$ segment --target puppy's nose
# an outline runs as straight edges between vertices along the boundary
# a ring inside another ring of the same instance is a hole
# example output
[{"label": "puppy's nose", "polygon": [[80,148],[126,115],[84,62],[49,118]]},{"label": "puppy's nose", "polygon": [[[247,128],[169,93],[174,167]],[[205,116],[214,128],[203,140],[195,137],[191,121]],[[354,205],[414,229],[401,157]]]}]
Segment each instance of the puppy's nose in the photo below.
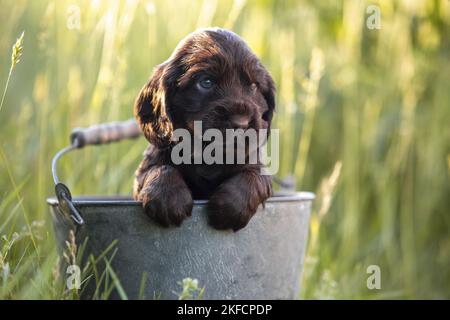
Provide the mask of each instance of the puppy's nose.
[{"label": "puppy's nose", "polygon": [[234,129],[247,129],[249,126],[249,119],[247,116],[243,116],[241,115],[239,116],[233,116],[231,122]]}]

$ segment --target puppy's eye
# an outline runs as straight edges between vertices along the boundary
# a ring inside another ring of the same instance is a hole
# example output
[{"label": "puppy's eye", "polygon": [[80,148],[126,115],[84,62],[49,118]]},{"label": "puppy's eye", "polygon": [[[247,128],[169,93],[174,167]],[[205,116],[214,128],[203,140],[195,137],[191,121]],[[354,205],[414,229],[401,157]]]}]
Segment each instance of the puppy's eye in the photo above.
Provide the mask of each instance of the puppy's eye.
[{"label": "puppy's eye", "polygon": [[210,78],[203,78],[198,81],[197,85],[200,89],[207,90],[211,89],[214,85],[215,84],[213,80]]},{"label": "puppy's eye", "polygon": [[258,86],[256,83],[252,83],[250,86],[251,91],[254,92],[257,90]]}]

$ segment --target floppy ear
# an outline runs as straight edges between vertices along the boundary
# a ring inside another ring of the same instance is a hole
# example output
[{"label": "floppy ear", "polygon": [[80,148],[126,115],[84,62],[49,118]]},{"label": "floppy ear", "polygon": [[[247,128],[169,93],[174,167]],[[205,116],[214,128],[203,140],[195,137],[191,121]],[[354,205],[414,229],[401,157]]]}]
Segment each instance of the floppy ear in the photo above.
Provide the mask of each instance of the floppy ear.
[{"label": "floppy ear", "polygon": [[170,145],[172,136],[173,128],[172,124],[166,112],[166,97],[167,93],[163,84],[163,78],[166,64],[162,64],[156,68],[153,74],[141,90],[134,104],[134,114],[140,127],[148,141],[152,144],[158,147],[165,147]]},{"label": "floppy ear", "polygon": [[265,84],[262,90],[262,93],[265,99],[268,106],[268,111],[265,112],[262,116],[264,120],[268,122],[269,132],[270,130],[270,125],[272,120],[276,102],[275,101],[275,85],[273,80],[269,73],[266,70],[265,80]]}]

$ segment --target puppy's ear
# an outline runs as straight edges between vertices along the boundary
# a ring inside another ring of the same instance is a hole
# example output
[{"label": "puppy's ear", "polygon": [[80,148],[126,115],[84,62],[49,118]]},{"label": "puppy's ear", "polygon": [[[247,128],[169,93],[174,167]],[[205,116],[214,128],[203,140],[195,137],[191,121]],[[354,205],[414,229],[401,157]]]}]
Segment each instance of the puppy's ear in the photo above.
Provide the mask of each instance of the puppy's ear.
[{"label": "puppy's ear", "polygon": [[140,127],[148,141],[152,144],[158,147],[167,147],[171,142],[173,128],[172,124],[166,112],[166,97],[167,93],[163,84],[166,64],[162,64],[156,68],[153,74],[141,90],[134,104],[134,114]]},{"label": "puppy's ear", "polygon": [[265,112],[262,116],[264,120],[268,122],[269,126],[269,130],[270,129],[270,125],[272,120],[276,102],[275,101],[275,85],[273,80],[269,73],[266,71],[263,89],[262,88],[262,93],[265,99],[268,106],[268,111]]}]

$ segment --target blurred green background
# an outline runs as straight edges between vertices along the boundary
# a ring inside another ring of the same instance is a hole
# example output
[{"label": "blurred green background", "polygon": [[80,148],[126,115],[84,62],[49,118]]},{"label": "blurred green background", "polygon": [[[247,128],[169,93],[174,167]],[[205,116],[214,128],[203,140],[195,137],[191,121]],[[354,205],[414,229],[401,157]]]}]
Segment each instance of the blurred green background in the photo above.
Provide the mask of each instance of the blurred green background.
[{"label": "blurred green background", "polygon": [[[199,27],[214,26],[226,27],[241,35],[269,69],[277,85],[278,107],[273,128],[280,128],[281,158],[280,178],[295,174],[298,189],[316,192],[317,196],[311,221],[308,249],[302,281],[301,297],[315,299],[450,298],[450,0],[359,1],[251,1],[133,1],[106,1],[68,0],[48,1],[0,0],[0,89],[3,94],[11,64],[11,47],[24,30],[23,55],[12,71],[0,118],[0,298],[71,298],[57,283],[65,282],[58,270],[51,223],[45,199],[53,193],[50,165],[52,156],[67,143],[72,128],[132,117],[132,105],[135,97],[155,66],[165,60],[183,36]],[[131,194],[133,174],[148,142],[141,140],[87,149],[68,156],[60,165],[60,175],[76,194]],[[381,290],[369,290],[366,285],[368,265],[379,265],[381,270]],[[372,13],[366,11],[373,3],[381,12],[381,29],[367,28]]]}]

